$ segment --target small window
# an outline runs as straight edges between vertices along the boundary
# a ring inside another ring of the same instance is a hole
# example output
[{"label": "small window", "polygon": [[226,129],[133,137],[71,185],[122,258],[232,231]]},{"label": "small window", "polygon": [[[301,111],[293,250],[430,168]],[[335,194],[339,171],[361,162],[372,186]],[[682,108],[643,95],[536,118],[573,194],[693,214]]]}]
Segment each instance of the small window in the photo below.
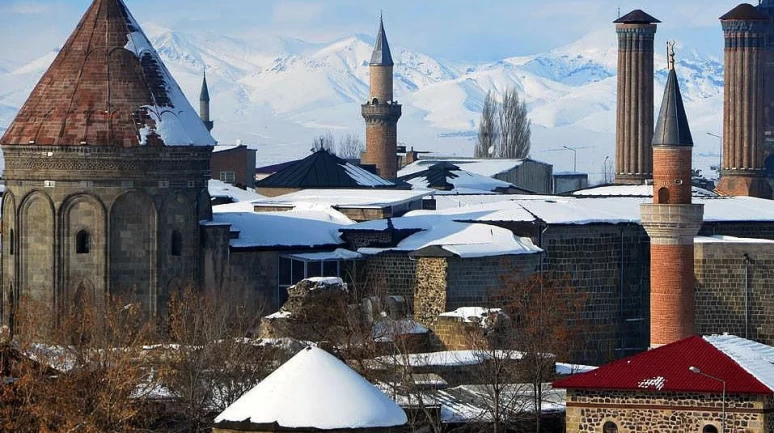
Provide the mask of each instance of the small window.
[{"label": "small window", "polygon": [[602,433],[618,433],[618,428],[616,424],[612,422],[608,421],[608,422],[604,423],[602,431],[604,432]]},{"label": "small window", "polygon": [[173,230],[171,238],[171,256],[182,256],[182,242],[183,244],[182,234],[177,230]]},{"label": "small window", "polygon": [[378,98],[373,98],[372,100],[372,104],[374,105],[378,105],[379,103],[379,102]]},{"label": "small window", "polygon": [[76,254],[90,254],[91,238],[89,232],[85,230],[82,230],[77,233],[76,238]]},{"label": "small window", "polygon": [[10,229],[9,240],[9,253],[10,255],[14,255],[15,249],[15,234],[14,229]]},{"label": "small window", "polygon": [[709,424],[710,425],[705,425],[703,428],[702,433],[718,433],[718,430],[716,426]]},{"label": "small window", "polygon": [[669,202],[669,191],[667,188],[663,187],[658,190],[657,199],[657,204],[668,204]]},{"label": "small window", "polygon": [[323,264],[323,275],[321,276],[328,277],[339,277],[338,268],[338,261],[324,261]]},{"label": "small window", "polygon": [[235,172],[233,171],[221,171],[219,175],[220,182],[221,181],[226,183],[233,184],[235,181]]}]

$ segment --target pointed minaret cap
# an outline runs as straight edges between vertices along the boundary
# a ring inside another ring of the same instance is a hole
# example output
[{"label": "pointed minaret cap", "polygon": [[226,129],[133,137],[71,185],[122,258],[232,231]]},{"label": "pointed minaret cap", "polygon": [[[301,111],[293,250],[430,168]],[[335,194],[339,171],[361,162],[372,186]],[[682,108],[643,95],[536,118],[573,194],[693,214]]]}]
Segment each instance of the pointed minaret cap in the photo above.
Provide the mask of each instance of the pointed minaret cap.
[{"label": "pointed minaret cap", "polygon": [[674,54],[673,45],[670,45],[669,62],[669,73],[661,108],[657,122],[653,138],[653,146],[693,146],[693,142],[680,90],[677,76],[674,67]]},{"label": "pointed minaret cap", "polygon": [[200,95],[200,101],[203,102],[210,102],[210,98],[208,88],[206,77],[206,69],[203,74],[203,80]]},{"label": "pointed minaret cap", "polygon": [[94,0],[83,17],[31,94],[0,141],[1,145],[110,146],[117,147],[215,145],[214,140],[132,15],[122,0]]},{"label": "pointed minaret cap", "polygon": [[374,50],[371,58],[370,65],[375,66],[393,66],[394,64],[391,54],[385,31],[384,29],[382,16],[380,14],[380,24],[374,47]]},{"label": "pointed minaret cap", "polygon": [[639,9],[637,9],[621,17],[614,21],[614,23],[621,24],[652,24],[661,23],[661,21],[654,17]]}]

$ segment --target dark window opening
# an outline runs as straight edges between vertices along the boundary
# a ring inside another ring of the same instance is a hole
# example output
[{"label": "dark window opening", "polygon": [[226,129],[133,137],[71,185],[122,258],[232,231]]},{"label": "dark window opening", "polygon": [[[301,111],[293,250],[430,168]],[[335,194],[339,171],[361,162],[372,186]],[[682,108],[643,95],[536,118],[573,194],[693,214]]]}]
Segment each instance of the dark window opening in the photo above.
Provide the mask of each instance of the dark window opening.
[{"label": "dark window opening", "polygon": [[89,232],[85,230],[82,230],[77,233],[76,238],[76,254],[90,254],[91,238]]},{"label": "dark window opening", "polygon": [[618,428],[616,424],[608,421],[609,422],[604,423],[603,428],[603,433],[618,433]]},{"label": "dark window opening", "polygon": [[171,256],[182,256],[182,242],[183,244],[182,234],[178,230],[174,230],[172,234],[171,241]]},{"label": "dark window opening", "polygon": [[668,204],[669,202],[669,190],[665,187],[663,187],[658,190],[657,199],[658,200],[657,204]]},{"label": "dark window opening", "polygon": [[15,234],[14,229],[10,229],[9,244],[9,253],[10,255],[14,255],[15,249]]},{"label": "dark window opening", "polygon": [[716,426],[712,425],[705,425],[703,428],[702,433],[718,433],[718,430]]}]

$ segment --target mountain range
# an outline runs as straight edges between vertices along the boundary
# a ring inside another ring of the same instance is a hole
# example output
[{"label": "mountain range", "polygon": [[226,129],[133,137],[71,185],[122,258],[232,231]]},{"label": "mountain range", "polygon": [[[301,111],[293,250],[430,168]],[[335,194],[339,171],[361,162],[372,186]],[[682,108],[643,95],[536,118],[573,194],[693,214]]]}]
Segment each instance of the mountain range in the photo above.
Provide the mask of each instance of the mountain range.
[{"label": "mountain range", "polygon": [[[614,30],[604,28],[561,48],[537,55],[507,58],[496,62],[467,64],[442,60],[402,47],[394,47],[396,99],[403,105],[403,114],[398,126],[399,141],[414,149],[456,156],[472,156],[481,105],[487,92],[513,87],[519,89],[527,103],[533,125],[532,158],[555,164],[555,171],[588,171],[593,181],[603,180],[604,167],[609,167],[614,159],[617,49]],[[184,33],[147,23],[144,30],[190,100],[197,106],[203,70],[207,70],[215,138],[225,145],[239,140],[258,149],[258,165],[267,165],[307,155],[314,137],[329,131],[335,136],[351,133],[364,137],[364,125],[359,106],[368,98],[368,66],[374,38],[357,34],[325,45],[270,34],[243,38],[204,33]],[[678,72],[695,141],[695,165],[707,175],[719,157],[720,140],[705,133],[722,133],[723,62],[712,55],[678,51]],[[54,50],[23,66],[0,58],[0,133],[6,128],[56,54]],[[666,55],[656,54],[656,111],[666,79]]]}]

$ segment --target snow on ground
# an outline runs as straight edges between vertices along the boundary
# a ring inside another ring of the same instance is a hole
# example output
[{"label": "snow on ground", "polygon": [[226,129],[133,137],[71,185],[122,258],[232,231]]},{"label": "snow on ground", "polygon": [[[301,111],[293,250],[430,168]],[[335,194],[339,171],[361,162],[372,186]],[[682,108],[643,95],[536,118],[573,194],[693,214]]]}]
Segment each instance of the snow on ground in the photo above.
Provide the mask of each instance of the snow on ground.
[{"label": "snow on ground", "polygon": [[349,429],[403,426],[407,421],[406,413],[388,397],[341,361],[319,348],[311,347],[300,352],[276,370],[254,388],[241,397],[215,419],[216,424],[224,422],[247,422],[257,424],[275,424],[285,428]]},{"label": "snow on ground", "polygon": [[502,309],[498,308],[474,307],[460,307],[453,311],[439,314],[439,317],[453,318],[457,318],[466,323],[478,323],[485,327],[488,326],[488,318],[491,316],[497,316],[502,314]]}]

